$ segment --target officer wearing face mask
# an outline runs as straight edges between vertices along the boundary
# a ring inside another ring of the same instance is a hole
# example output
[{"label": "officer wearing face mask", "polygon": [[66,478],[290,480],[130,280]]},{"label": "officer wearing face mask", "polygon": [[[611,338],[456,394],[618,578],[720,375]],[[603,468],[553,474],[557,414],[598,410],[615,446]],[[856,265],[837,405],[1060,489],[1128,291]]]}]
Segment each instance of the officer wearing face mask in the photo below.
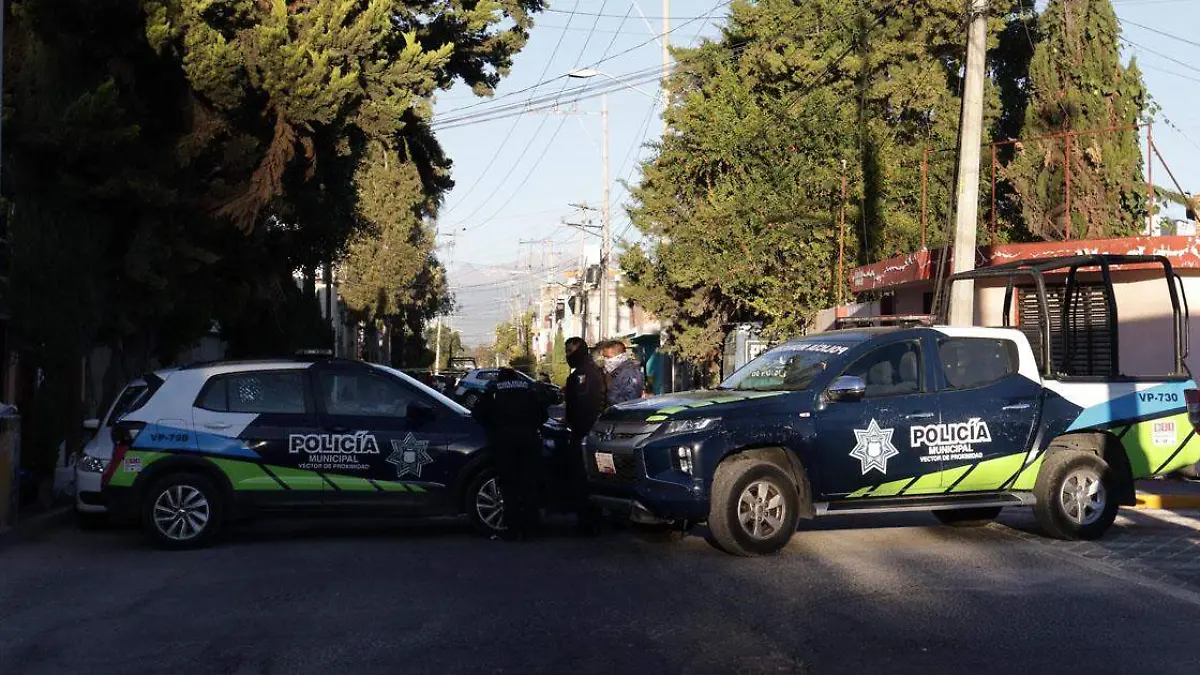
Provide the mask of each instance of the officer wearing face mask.
[{"label": "officer wearing face mask", "polygon": [[591,430],[597,419],[607,406],[605,376],[592,358],[587,342],[578,337],[571,337],[565,344],[567,362],[572,368],[564,390],[565,420],[570,432],[570,469],[575,499],[575,509],[579,516],[579,526],[582,533],[593,534],[598,526],[599,513],[588,501],[587,480],[583,441]]}]

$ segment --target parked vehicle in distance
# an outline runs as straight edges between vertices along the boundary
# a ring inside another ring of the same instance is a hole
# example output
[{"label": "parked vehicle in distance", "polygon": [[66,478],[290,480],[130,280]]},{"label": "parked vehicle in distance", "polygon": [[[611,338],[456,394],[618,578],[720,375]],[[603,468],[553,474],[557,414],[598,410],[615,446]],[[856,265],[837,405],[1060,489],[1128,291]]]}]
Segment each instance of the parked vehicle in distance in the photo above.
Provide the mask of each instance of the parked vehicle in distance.
[{"label": "parked vehicle in distance", "polygon": [[[767,352],[724,381],[717,390],[669,395],[615,406],[600,417],[585,445],[593,501],[644,523],[673,523],[684,528],[706,521],[715,547],[735,555],[769,554],[784,548],[802,519],[837,514],[930,511],[948,526],[987,523],[1009,506],[1032,506],[1044,532],[1062,540],[1100,538],[1113,522],[1119,505],[1135,504],[1134,480],[1166,474],[1200,461],[1200,392],[1186,367],[1188,311],[1179,280],[1165,256],[1083,255],[981,268],[950,279],[1008,278],[1002,328],[901,326],[837,330],[794,339]],[[1100,270],[1106,283],[1114,265],[1160,266],[1164,271],[1174,313],[1173,370],[1151,377],[1131,377],[1120,372],[1115,337],[1106,351],[1109,374],[1073,372],[1071,322],[1077,275]],[[1015,277],[1033,281],[1020,292],[1038,293],[1040,311],[1036,349],[1024,332],[1009,327]],[[1059,338],[1052,344],[1044,274],[1067,272]]]},{"label": "parked vehicle in distance", "polygon": [[[456,400],[469,409],[473,408],[490,382],[495,379],[499,371],[498,367],[487,369],[477,369],[470,372],[459,381],[455,393]],[[522,378],[534,383],[545,392],[549,401],[554,405],[563,403],[563,395],[561,387],[553,384],[538,381],[524,372],[517,371]]]}]

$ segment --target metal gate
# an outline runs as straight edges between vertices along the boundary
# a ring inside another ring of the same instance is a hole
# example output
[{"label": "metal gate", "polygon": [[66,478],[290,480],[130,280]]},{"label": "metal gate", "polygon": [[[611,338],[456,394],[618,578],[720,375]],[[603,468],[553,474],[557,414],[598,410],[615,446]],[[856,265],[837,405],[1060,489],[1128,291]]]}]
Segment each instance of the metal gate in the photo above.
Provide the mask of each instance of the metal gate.
[{"label": "metal gate", "polygon": [[[1114,336],[1112,332],[1109,309],[1105,294],[1105,285],[1100,283],[1088,284],[1081,283],[1076,285],[1075,297],[1071,313],[1067,318],[1066,332],[1068,360],[1064,363],[1063,344],[1063,318],[1062,314],[1065,285],[1047,285],[1046,292],[1050,324],[1050,340],[1053,372],[1070,376],[1116,376],[1113,367]],[[1019,288],[1019,329],[1028,337],[1041,368],[1044,363],[1038,323],[1039,312],[1037,294],[1032,286]]]}]

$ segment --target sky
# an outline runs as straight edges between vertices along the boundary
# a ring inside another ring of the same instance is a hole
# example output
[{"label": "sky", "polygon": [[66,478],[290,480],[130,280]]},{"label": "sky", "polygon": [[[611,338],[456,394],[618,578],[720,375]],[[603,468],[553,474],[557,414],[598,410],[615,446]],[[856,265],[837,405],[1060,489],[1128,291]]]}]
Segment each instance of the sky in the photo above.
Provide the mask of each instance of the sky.
[{"label": "sky", "polygon": [[[497,323],[512,316],[522,296],[529,298],[542,271],[577,267],[582,249],[594,263],[598,258],[598,239],[562,224],[563,219],[578,221],[580,213],[570,203],[600,204],[602,193],[600,97],[575,100],[569,91],[608,82],[602,74],[587,80],[562,78],[570,71],[589,67],[616,78],[661,67],[662,5],[651,0],[556,0],[537,18],[529,41],[491,101],[473,96],[468,88],[459,85],[437,97],[434,122],[440,142],[453,163],[454,190],[449,193],[439,221],[439,255],[447,265],[458,308],[445,322],[462,333],[467,346],[490,343]],[[1122,24],[1127,57],[1136,56],[1151,95],[1162,109],[1154,128],[1155,143],[1185,190],[1200,189],[1200,38],[1189,37],[1200,22],[1200,0],[1112,0]],[[623,208],[629,199],[621,181],[638,182],[638,161],[651,155],[645,144],[661,137],[661,116],[653,73],[635,80],[640,92],[612,85],[608,96],[612,229],[616,241],[636,237]],[[676,0],[670,4],[672,46],[695,45],[705,38],[716,39],[727,13],[726,0]],[[452,125],[450,119],[529,99],[548,100],[566,86],[558,110],[524,112],[517,116]],[[1155,161],[1154,180],[1159,185],[1168,180],[1162,165]]]}]

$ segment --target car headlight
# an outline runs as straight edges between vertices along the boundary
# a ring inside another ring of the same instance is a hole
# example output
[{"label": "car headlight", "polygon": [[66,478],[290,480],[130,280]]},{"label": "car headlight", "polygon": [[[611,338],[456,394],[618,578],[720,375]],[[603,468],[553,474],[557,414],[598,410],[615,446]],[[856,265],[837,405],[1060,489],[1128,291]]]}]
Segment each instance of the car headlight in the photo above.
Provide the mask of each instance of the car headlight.
[{"label": "car headlight", "polygon": [[104,473],[110,461],[89,455],[82,455],[78,462],[79,471],[91,473]]},{"label": "car headlight", "polygon": [[667,422],[659,433],[663,436],[691,433],[715,428],[720,422],[720,418],[692,418]]}]

